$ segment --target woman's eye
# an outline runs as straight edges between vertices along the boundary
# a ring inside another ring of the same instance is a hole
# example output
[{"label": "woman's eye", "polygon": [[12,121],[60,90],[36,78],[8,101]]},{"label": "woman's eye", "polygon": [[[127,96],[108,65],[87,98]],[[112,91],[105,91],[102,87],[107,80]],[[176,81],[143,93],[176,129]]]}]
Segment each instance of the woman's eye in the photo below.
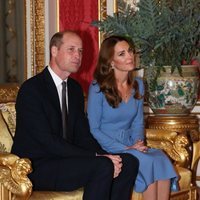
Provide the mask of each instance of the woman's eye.
[{"label": "woman's eye", "polygon": [[129,48],[128,52],[131,53],[135,52],[134,51],[133,48]]},{"label": "woman's eye", "polygon": [[119,55],[120,56],[122,56],[126,53],[123,52],[122,51]]}]

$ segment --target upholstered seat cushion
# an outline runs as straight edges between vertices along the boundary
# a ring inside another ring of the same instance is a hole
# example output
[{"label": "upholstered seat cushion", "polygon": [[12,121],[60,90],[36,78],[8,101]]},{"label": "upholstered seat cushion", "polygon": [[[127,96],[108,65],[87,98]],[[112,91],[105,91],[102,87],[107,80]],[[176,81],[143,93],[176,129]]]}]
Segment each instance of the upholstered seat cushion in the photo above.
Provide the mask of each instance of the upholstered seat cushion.
[{"label": "upholstered seat cushion", "polygon": [[30,199],[31,200],[82,200],[83,193],[83,189],[80,189],[75,191],[69,192],[58,192],[42,191],[34,191],[31,196]]}]

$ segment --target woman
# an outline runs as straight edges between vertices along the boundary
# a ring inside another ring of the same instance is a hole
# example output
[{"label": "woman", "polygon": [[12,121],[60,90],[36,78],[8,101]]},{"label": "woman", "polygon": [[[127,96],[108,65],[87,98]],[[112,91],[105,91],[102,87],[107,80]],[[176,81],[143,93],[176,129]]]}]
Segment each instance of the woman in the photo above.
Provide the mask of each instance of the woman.
[{"label": "woman", "polygon": [[176,179],[177,175],[172,164],[166,155],[161,150],[148,148],[144,142],[144,129],[143,106],[144,85],[141,79],[133,77],[134,63],[134,53],[128,40],[125,38],[117,36],[111,36],[103,41],[100,51],[98,60],[97,67],[94,73],[94,80],[90,86],[88,101],[88,115],[91,131],[93,135],[105,150],[111,153],[129,153],[135,156],[139,159],[140,163],[139,171],[134,188],[135,191],[143,193],[144,200],[168,200],[170,191],[170,183],[172,179]]}]

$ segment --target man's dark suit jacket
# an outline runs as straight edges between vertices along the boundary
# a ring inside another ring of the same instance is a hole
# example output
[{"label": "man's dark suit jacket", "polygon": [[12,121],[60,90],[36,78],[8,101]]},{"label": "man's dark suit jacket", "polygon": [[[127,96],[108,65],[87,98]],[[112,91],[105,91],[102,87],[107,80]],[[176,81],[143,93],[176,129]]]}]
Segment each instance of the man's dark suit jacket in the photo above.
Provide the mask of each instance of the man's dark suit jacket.
[{"label": "man's dark suit jacket", "polygon": [[[58,171],[56,172],[59,168],[57,159],[75,156],[95,156],[95,152],[104,153],[94,138],[90,134],[88,122],[84,112],[84,99],[81,86],[74,80],[72,78],[68,78],[68,109],[69,113],[68,118],[68,128],[69,140],[67,141],[62,138],[62,129],[61,110],[57,90],[52,78],[46,66],[46,68],[41,73],[24,82],[19,91],[16,103],[16,132],[12,149],[12,153],[14,153],[21,157],[27,157],[32,161],[33,167],[33,171],[30,175],[31,180],[33,181],[33,185],[37,185],[37,181],[40,182],[46,181],[46,187],[54,189],[55,184]],[[62,170],[65,170],[58,173],[65,173],[67,168]],[[52,170],[56,171],[53,175]]]}]

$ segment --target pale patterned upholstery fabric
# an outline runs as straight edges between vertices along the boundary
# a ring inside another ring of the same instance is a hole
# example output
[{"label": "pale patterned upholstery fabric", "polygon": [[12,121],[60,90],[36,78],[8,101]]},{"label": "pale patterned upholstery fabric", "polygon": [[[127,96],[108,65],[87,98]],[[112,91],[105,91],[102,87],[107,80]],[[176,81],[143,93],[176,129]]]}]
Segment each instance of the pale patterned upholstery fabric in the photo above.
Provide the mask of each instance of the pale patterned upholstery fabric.
[{"label": "pale patterned upholstery fabric", "polygon": [[11,146],[12,148],[13,141],[7,126],[3,118],[1,112],[0,114],[0,152],[10,152],[11,150]]},{"label": "pale patterned upholstery fabric", "polygon": [[16,115],[15,104],[14,102],[10,102],[8,103],[4,103],[0,104],[0,110],[3,116],[3,117],[7,124],[10,132],[12,135],[13,137],[15,133],[16,121]]}]

